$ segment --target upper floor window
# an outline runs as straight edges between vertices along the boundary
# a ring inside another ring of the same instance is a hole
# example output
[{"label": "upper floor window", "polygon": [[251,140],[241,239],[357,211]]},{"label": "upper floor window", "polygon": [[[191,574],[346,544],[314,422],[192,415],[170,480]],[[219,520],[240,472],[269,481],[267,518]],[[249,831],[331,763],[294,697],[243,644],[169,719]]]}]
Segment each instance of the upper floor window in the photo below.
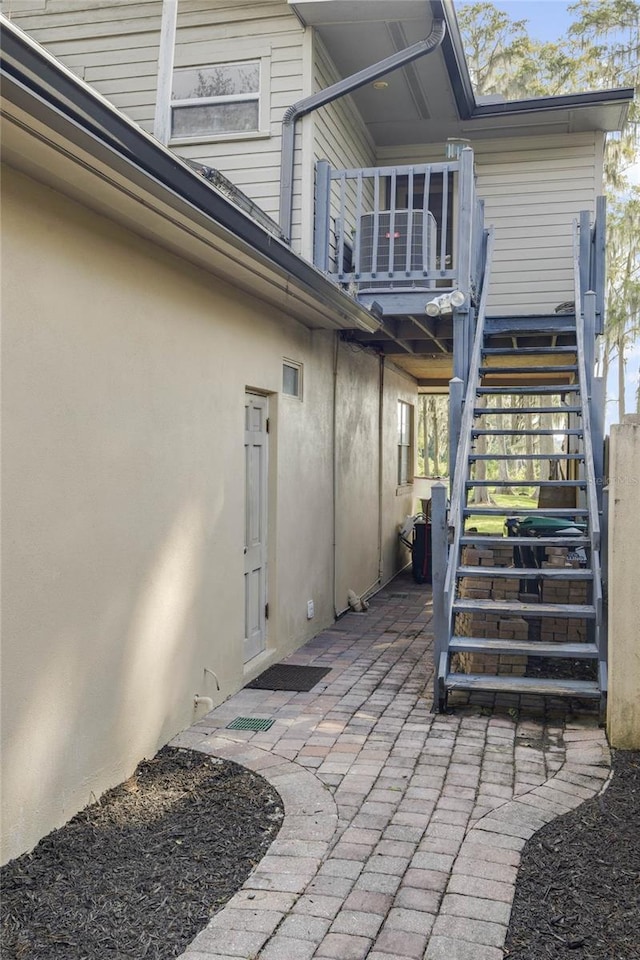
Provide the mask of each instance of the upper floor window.
[{"label": "upper floor window", "polygon": [[256,60],[174,70],[171,97],[171,139],[180,140],[193,138],[198,140],[244,134],[259,133],[261,129],[261,60]]}]

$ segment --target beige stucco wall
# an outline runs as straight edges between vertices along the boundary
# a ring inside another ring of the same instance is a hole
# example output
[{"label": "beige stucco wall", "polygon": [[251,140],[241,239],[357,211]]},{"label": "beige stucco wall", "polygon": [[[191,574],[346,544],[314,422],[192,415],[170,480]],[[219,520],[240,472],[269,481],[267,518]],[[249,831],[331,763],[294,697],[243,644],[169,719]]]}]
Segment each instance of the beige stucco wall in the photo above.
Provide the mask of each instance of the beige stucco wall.
[{"label": "beige stucco wall", "polygon": [[[336,559],[336,596],[338,611],[347,609],[349,589],[360,595],[369,593],[378,581],[385,582],[409,559],[394,533],[407,514],[412,512],[412,487],[397,487],[397,466],[398,404],[400,400],[415,404],[416,395],[415,382],[354,344],[342,344],[337,359],[337,408],[340,412],[337,428],[337,510],[340,544]],[[378,517],[383,517],[383,535],[381,544]],[[382,383],[382,404],[379,396]]]},{"label": "beige stucco wall", "polygon": [[[130,775],[136,763],[194,720],[193,693],[224,699],[263,667],[291,651],[333,619],[333,489],[332,485],[334,334],[308,328],[9,168],[3,171],[4,436],[3,441],[3,861],[25,850],[105,790]],[[363,511],[362,479],[377,478],[378,358],[340,345],[337,435],[351,436],[351,403],[358,403],[367,422],[353,457],[338,470],[336,541],[343,584],[362,591],[377,575],[377,487]],[[270,394],[269,597],[271,612],[267,653],[243,672],[243,414],[247,386]],[[304,364],[304,401],[280,394],[283,356]],[[392,486],[382,494],[397,507],[383,518],[385,574],[396,551],[396,518],[403,499]],[[395,410],[398,398],[416,398],[411,381],[388,377],[382,409]],[[397,435],[387,430],[385,457],[395,464]],[[306,620],[308,598],[315,601],[315,620]],[[204,667],[219,675],[219,694]]]},{"label": "beige stucco wall", "polygon": [[612,746],[622,749],[640,749],[640,594],[638,579],[638,546],[640,539],[640,416],[627,416],[622,423],[611,427],[609,475],[609,573],[608,577],[609,641],[609,685],[607,719],[607,731]]}]

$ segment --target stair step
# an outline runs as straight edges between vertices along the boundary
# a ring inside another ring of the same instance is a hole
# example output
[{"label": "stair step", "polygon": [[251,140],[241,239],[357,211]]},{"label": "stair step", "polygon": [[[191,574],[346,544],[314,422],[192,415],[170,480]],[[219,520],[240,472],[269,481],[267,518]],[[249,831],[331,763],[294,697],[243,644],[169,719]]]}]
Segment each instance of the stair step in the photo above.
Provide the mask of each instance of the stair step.
[{"label": "stair step", "polygon": [[[460,537],[460,544],[465,545],[505,545],[519,547],[572,546],[585,546],[590,545],[590,539],[584,536],[566,537],[561,536],[553,537],[537,537],[533,536],[521,537],[516,536],[512,537],[467,534]],[[491,571],[497,569],[489,567],[487,570]]]},{"label": "stair step", "polygon": [[[557,460],[583,460],[585,455],[583,453],[575,454],[487,454],[475,454],[471,453],[468,458],[470,461],[477,460],[505,460],[509,461],[524,460],[546,460],[550,459]],[[517,485],[520,481],[512,481],[512,485]]]},{"label": "stair step", "polygon": [[546,509],[538,508],[532,508],[528,510],[514,510],[507,507],[500,507],[494,506],[484,507],[479,505],[474,507],[468,506],[464,507],[463,512],[465,516],[474,515],[491,515],[512,517],[520,517],[533,515],[548,516],[565,516],[569,517],[584,516],[588,516],[588,510],[581,508],[550,508]]},{"label": "stair step", "polygon": [[472,674],[449,673],[443,681],[447,690],[480,690],[488,692],[565,697],[570,696],[585,699],[599,700],[601,695],[598,683],[594,681],[565,680]]},{"label": "stair step", "polygon": [[567,414],[574,413],[578,415],[582,413],[582,408],[578,406],[559,406],[553,407],[528,407],[524,408],[512,407],[474,407],[474,417],[486,415],[498,415],[545,414]]},{"label": "stair step", "polygon": [[512,347],[482,347],[482,355],[505,356],[561,354],[577,354],[577,347],[574,345],[561,345],[563,346],[535,347],[524,347],[515,349]]},{"label": "stair step", "polygon": [[586,480],[548,480],[526,481],[508,480],[504,481],[490,480],[470,480],[465,483],[467,489],[478,487],[509,487],[513,486],[522,487],[586,487]]},{"label": "stair step", "polygon": [[468,652],[494,654],[498,653],[555,658],[586,659],[598,659],[599,652],[596,643],[561,643],[534,641],[522,641],[453,636],[449,642],[449,653]]},{"label": "stair step", "polygon": [[540,603],[524,603],[519,601],[468,599],[455,599],[453,603],[453,611],[460,613],[466,612],[487,613],[525,617],[552,617],[560,619],[570,618],[581,619],[594,619],[596,615],[595,607],[590,604],[562,604]]},{"label": "stair step", "polygon": [[576,327],[575,314],[539,314],[517,317],[500,316],[494,317],[486,317],[485,324],[485,335],[491,336],[502,335],[527,336],[554,335],[565,333],[575,334]]},{"label": "stair step", "polygon": [[[591,580],[593,575],[591,570],[586,568],[565,568],[559,567],[531,568],[484,566],[467,566],[463,565],[458,567],[456,573],[456,577],[483,577],[517,579],[555,579],[581,581]],[[517,538],[504,538],[514,540]]]},{"label": "stair step", "polygon": [[477,387],[475,392],[479,395],[488,395],[492,394],[509,395],[544,395],[574,393],[579,391],[579,384],[562,384],[560,385],[549,385],[503,386],[505,387],[495,386]]},{"label": "stair step", "polygon": [[481,366],[479,371],[482,376],[490,375],[539,373],[564,373],[577,372],[577,365],[551,365],[547,366],[541,365],[533,366],[494,366]]},{"label": "stair step", "polygon": [[[514,430],[476,428],[472,428],[472,436],[552,436],[556,435],[569,436],[583,436],[583,428],[535,429]],[[548,453],[543,459],[549,459]]]}]

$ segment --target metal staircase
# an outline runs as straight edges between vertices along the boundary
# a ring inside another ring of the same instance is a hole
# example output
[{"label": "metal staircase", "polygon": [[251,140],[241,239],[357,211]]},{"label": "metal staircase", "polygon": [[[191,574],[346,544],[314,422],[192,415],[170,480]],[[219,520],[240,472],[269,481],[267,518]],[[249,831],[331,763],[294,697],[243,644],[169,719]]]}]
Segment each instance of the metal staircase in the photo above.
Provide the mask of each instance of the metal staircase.
[{"label": "metal staircase", "polygon": [[[436,642],[435,698],[440,711],[446,710],[451,692],[460,691],[565,697],[598,701],[603,712],[606,700],[606,626],[603,616],[600,546],[601,489],[596,482],[591,406],[601,401],[601,384],[594,385],[595,316],[594,293],[582,297],[579,232],[576,226],[575,249],[576,300],[574,313],[540,317],[485,318],[488,273],[486,268],[463,406],[450,509],[446,517],[444,488],[434,498],[434,611]],[[473,493],[481,487],[524,486],[538,487],[549,503],[557,492],[561,503],[522,511],[530,528],[522,531],[508,506],[473,504]],[[563,479],[489,480],[476,476],[478,463],[552,459],[564,467]],[[513,453],[507,452],[511,437],[518,436],[552,436],[563,443],[562,452]],[[501,418],[514,412],[514,407],[491,407],[492,399],[505,397],[543,397],[538,406],[525,400],[516,413],[529,422],[523,430],[501,429]],[[485,516],[504,517],[511,536],[482,533]],[[536,537],[532,529],[536,517],[559,521],[559,529]],[[489,437],[504,438],[497,453],[477,448]],[[602,463],[598,451],[598,478],[601,484]],[[574,492],[573,502],[564,506],[568,492]],[[437,552],[448,557],[438,567]],[[602,425],[596,414],[596,436]],[[487,244],[489,259],[492,237]]]}]

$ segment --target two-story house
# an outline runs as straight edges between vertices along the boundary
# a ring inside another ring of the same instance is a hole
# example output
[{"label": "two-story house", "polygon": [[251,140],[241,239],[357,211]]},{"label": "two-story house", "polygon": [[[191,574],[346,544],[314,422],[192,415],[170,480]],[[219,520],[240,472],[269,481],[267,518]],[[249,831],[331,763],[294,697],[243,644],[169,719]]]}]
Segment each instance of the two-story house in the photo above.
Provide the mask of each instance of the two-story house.
[{"label": "two-story house", "polygon": [[[450,446],[472,440],[463,389],[476,389],[481,351],[523,350],[532,374],[497,372],[502,388],[553,383],[538,369],[558,346],[568,357],[560,382],[579,394],[576,322],[554,320],[556,305],[576,299],[573,219],[581,216],[582,293],[595,284],[594,331],[602,318],[602,230],[601,180],[604,137],[621,126],[632,91],[618,90],[515,102],[477,102],[471,87],[453,6],[440,0],[8,0],[2,4],[5,423],[5,572],[2,735],[6,857],[21,852],[131,770],[197,716],[196,696],[216,704],[346,611],[349,591],[365,596],[390,579],[409,559],[397,538],[398,524],[414,510],[415,404],[419,390],[445,391],[455,374]],[[445,676],[449,673],[458,562],[465,530],[459,502],[440,629]],[[583,416],[582,398],[566,416]],[[471,485],[464,463],[457,484]]]}]

